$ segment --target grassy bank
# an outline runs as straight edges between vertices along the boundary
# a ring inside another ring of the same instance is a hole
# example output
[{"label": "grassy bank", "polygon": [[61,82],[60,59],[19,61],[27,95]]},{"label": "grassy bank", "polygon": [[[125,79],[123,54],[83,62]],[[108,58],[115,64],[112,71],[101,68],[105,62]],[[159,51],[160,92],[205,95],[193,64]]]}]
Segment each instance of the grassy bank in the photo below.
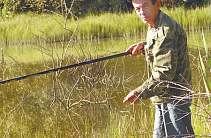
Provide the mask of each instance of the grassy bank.
[{"label": "grassy bank", "polygon": [[[65,36],[66,39],[70,38],[73,34],[79,38],[83,38],[84,39],[96,37],[100,38],[115,37],[125,36],[125,37],[137,35],[141,33],[146,31],[147,27],[138,17],[135,12],[131,13],[127,13],[117,14],[105,13],[99,16],[97,15],[90,15],[83,18],[76,19],[70,18],[66,20],[61,16],[50,14],[43,14],[29,13],[17,15],[10,15],[6,21],[0,23],[0,42],[7,45],[11,42],[23,42],[39,40],[44,39],[50,41],[54,40],[58,41],[62,39],[64,35],[64,28],[68,29],[67,30]],[[188,10],[182,8],[170,9],[172,10],[162,9],[162,10],[169,15],[179,22],[182,26],[188,30],[195,30],[203,28],[210,29],[211,19],[211,4],[210,6]]]}]

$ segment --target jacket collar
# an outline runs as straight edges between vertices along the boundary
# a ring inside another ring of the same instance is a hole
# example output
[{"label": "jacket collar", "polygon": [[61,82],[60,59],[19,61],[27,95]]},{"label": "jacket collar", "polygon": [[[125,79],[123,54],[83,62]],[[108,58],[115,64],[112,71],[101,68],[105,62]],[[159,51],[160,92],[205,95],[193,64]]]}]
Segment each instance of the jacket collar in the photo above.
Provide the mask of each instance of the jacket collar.
[{"label": "jacket collar", "polygon": [[156,28],[154,29],[158,28],[162,21],[162,19],[164,15],[164,13],[160,10],[154,24],[153,28]]}]

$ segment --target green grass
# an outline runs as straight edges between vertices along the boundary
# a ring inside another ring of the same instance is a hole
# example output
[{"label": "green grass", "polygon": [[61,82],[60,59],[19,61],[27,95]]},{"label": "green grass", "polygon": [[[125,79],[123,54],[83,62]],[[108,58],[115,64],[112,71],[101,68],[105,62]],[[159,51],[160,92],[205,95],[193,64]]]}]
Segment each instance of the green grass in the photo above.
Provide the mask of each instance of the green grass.
[{"label": "green grass", "polygon": [[[44,13],[40,14],[29,12],[30,13],[10,15],[10,18],[0,23],[0,33],[1,35],[0,40],[3,44],[7,44],[10,42],[21,42],[46,40],[47,42],[51,42],[55,40],[59,41],[63,38],[64,34],[64,28],[66,28],[65,34],[65,38],[68,39],[74,34],[76,37],[86,39],[98,38],[121,37],[123,36],[126,37],[137,35],[147,31],[147,25],[143,24],[135,12],[131,13],[124,13],[118,14],[104,13],[100,15],[87,15],[86,17],[75,19],[71,18],[66,20],[66,23],[64,17],[53,14],[48,14]],[[211,5],[201,8],[186,10],[184,8],[168,9],[163,8],[162,10],[181,24],[185,28],[188,30],[200,30],[201,28],[210,29],[211,19]]]}]

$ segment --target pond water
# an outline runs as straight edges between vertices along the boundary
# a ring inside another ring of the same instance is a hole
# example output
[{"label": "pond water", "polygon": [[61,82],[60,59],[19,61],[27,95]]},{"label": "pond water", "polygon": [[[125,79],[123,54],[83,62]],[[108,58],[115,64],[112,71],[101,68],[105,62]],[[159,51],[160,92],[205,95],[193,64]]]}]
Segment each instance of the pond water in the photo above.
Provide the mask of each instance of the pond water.
[{"label": "pond water", "polygon": [[[19,81],[15,81],[5,84],[0,85],[0,135],[4,137],[152,137],[154,116],[154,107],[149,100],[142,101],[136,105],[123,104],[122,101],[129,91],[141,85],[147,77],[146,72],[144,55],[135,57],[121,57],[83,66],[29,78]],[[132,44],[146,39],[144,35],[136,38],[121,38],[94,40],[67,43],[62,46],[61,44],[47,44],[37,45],[33,44],[23,45],[11,45],[6,47],[2,47],[1,56],[1,65],[0,80],[9,79],[53,68],[97,58],[123,52]],[[193,89],[198,92],[204,91],[202,76],[199,70],[198,63],[198,45],[204,56],[203,42],[201,36],[201,32],[190,32],[188,35],[188,41],[191,65],[193,77]],[[197,135],[205,135],[210,133],[211,127],[210,121],[203,120],[210,116],[196,107],[205,105],[205,111],[208,104],[208,99],[200,99],[194,99],[194,103],[198,106],[192,106],[193,114],[193,124]],[[205,30],[205,40],[210,47],[211,41],[211,33]]]}]

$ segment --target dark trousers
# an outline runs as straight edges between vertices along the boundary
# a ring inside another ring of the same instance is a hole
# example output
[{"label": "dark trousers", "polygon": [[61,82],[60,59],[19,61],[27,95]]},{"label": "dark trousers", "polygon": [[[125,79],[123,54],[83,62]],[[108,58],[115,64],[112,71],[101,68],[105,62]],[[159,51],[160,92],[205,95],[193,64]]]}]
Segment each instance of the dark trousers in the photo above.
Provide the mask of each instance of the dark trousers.
[{"label": "dark trousers", "polygon": [[154,127],[153,138],[167,138],[165,137],[172,138],[179,138],[190,137],[194,138],[194,132],[191,123],[191,112],[189,106],[190,106],[190,102],[184,101],[173,100],[162,104],[160,104],[155,106],[155,120]]}]

